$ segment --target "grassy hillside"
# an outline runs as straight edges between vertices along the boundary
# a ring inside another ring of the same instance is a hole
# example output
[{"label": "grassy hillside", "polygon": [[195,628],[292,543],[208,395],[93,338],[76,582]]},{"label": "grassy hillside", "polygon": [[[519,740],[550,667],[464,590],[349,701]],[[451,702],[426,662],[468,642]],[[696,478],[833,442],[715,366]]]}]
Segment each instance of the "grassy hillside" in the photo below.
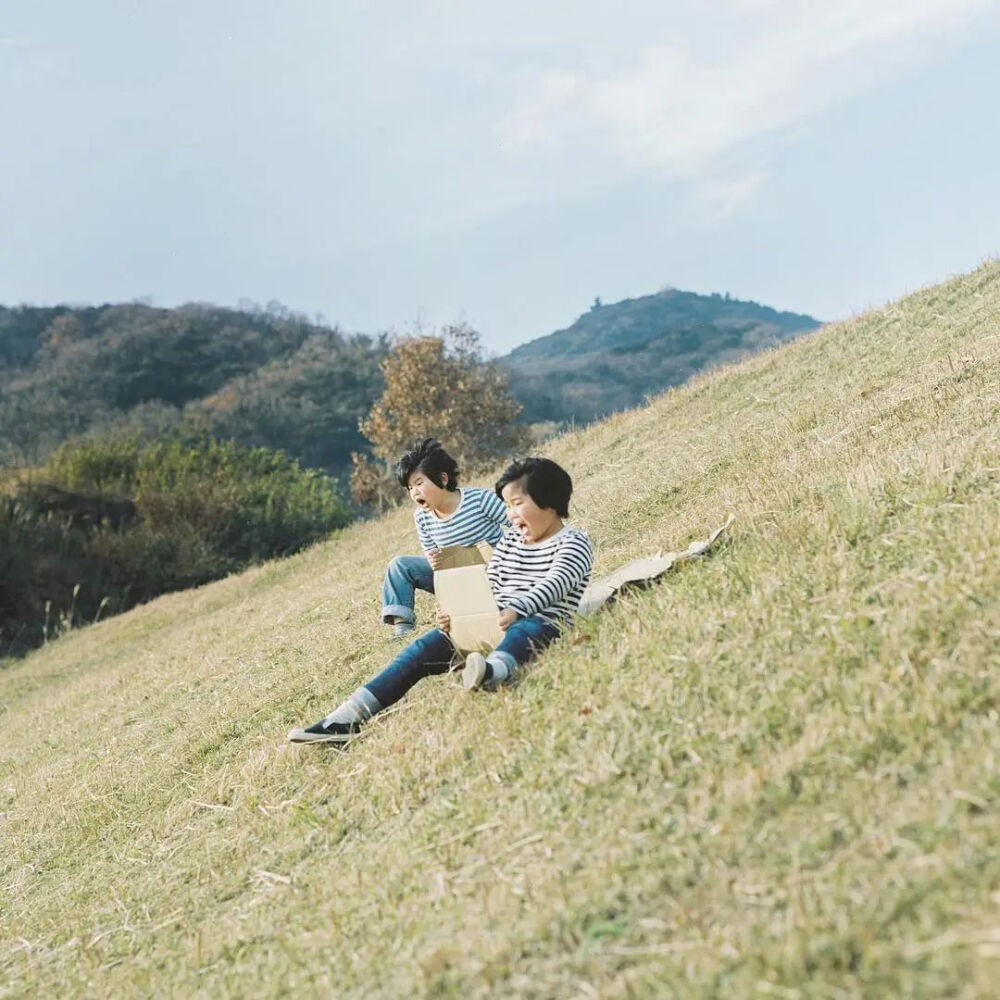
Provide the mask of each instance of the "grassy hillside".
[{"label": "grassy hillside", "polygon": [[4,995],[523,996],[995,996],[1000,943],[1000,262],[672,391],[639,410],[554,441],[549,452],[576,474],[575,518],[597,541],[600,571],[659,547],[676,548],[737,513],[728,542],[713,556],[607,611],[546,653],[512,690],[468,697],[446,678],[429,678],[345,752],[285,744],[288,727],[312,720],[385,663],[393,648],[375,625],[378,581],[387,558],[414,545],[407,511],[348,529],[333,541],[191,593],[173,595],[62,639],[0,673],[0,990]]}]

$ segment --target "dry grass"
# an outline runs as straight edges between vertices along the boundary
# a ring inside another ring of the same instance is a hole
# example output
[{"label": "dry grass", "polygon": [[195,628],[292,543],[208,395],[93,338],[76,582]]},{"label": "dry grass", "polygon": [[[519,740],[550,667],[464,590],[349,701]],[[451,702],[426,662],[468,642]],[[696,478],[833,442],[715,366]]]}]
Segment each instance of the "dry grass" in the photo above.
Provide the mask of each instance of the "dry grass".
[{"label": "dry grass", "polygon": [[345,753],[284,743],[287,728],[315,717],[382,666],[393,650],[375,623],[378,585],[387,558],[414,547],[408,512],[356,527],[308,552],[74,633],[0,673],[1,994],[8,995],[279,995],[524,997],[990,995],[1000,972],[1000,656],[1000,263],[672,391],[644,408],[552,442],[548,453],[570,467],[578,486],[575,515],[599,546],[599,571],[657,547],[679,548],[735,512],[740,517],[721,551],[603,614],[547,653],[511,691],[468,698],[445,678],[428,679]]}]

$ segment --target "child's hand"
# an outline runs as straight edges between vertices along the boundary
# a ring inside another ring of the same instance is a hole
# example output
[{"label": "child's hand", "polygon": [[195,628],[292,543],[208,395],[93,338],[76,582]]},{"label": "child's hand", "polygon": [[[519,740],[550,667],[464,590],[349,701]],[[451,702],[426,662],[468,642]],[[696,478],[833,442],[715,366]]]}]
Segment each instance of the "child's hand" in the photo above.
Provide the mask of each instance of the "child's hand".
[{"label": "child's hand", "polygon": [[435,549],[427,553],[428,561],[432,569],[437,570],[440,566],[442,556],[440,550]]},{"label": "child's hand", "polygon": [[511,609],[503,609],[498,616],[498,625],[500,629],[505,631],[517,620],[518,616],[517,612]]},{"label": "child's hand", "polygon": [[436,611],[436,623],[439,629],[446,633],[450,632],[450,628],[451,620],[450,615],[439,609]]}]

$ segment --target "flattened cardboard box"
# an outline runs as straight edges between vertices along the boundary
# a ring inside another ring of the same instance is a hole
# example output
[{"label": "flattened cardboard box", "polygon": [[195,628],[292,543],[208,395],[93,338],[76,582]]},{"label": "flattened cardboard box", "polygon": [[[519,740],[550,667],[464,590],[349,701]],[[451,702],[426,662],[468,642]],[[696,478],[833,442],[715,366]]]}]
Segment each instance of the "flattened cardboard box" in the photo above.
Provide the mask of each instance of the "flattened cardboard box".
[{"label": "flattened cardboard box", "polygon": [[434,574],[435,594],[439,605],[451,618],[450,638],[460,652],[467,653],[472,651],[489,652],[499,644],[504,634],[497,624],[499,612],[486,575],[486,568],[492,549],[483,542],[477,547],[451,547],[442,550],[442,566]]},{"label": "flattened cardboard box", "polygon": [[629,589],[642,589],[648,587],[660,577],[679,563],[705,555],[736,519],[731,514],[724,524],[711,533],[708,539],[692,542],[684,552],[659,553],[655,556],[633,560],[612,573],[593,582],[584,590],[578,612],[581,617],[593,614],[610,601]]}]

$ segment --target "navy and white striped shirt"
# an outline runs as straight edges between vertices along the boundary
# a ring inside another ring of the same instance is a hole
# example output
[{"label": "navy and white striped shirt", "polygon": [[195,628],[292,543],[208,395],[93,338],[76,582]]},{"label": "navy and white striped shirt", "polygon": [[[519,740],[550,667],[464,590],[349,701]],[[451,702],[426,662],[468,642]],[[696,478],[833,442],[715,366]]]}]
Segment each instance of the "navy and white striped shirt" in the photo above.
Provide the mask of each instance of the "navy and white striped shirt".
[{"label": "navy and white striped shirt", "polygon": [[459,488],[460,497],[459,506],[444,520],[425,508],[417,508],[414,512],[417,533],[421,546],[425,553],[450,546],[471,546],[483,540],[494,546],[509,527],[509,523],[504,502],[492,491],[475,487]]},{"label": "navy and white striped shirt", "polygon": [[583,592],[591,574],[593,554],[589,537],[581,530],[568,525],[549,538],[537,544],[526,544],[516,529],[511,529],[500,541],[487,568],[487,574],[499,609],[513,609],[522,617],[537,615],[556,621],[570,619],[578,609]]}]

